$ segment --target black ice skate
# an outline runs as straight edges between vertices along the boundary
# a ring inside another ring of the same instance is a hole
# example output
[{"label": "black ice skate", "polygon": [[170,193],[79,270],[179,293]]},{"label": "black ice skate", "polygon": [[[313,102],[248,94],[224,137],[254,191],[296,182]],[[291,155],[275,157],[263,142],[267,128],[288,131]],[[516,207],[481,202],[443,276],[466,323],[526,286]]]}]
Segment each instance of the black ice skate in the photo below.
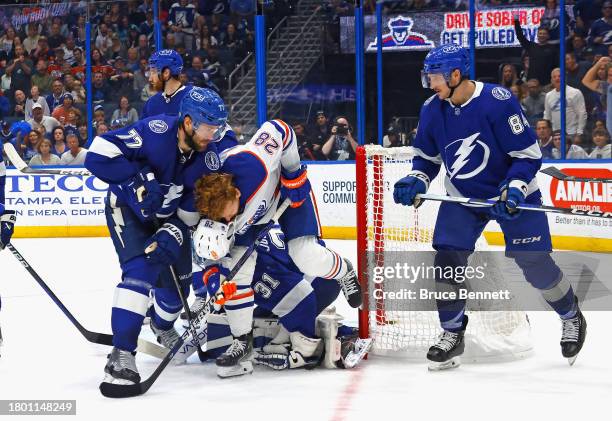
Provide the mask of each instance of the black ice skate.
[{"label": "black ice skate", "polygon": [[140,382],[140,377],[135,362],[135,351],[134,353],[118,349],[119,348],[113,348],[110,354],[107,356],[108,360],[104,370],[106,374],[103,382],[107,383],[127,385],[135,384]]},{"label": "black ice skate", "polygon": [[463,354],[465,346],[464,339],[464,335],[468,320],[468,317],[464,315],[462,330],[458,332],[443,331],[439,336],[436,343],[430,347],[427,354],[427,358],[430,362],[429,367],[429,371],[436,371],[458,367],[460,364],[460,356]]},{"label": "black ice skate", "polygon": [[567,358],[570,365],[573,365],[584,343],[587,331],[587,323],[579,307],[575,317],[568,319],[562,320],[562,337],[560,343],[562,351],[562,355]]},{"label": "black ice skate", "polygon": [[251,358],[253,353],[253,341],[252,332],[239,337],[235,337],[232,343],[227,350],[216,359],[217,370],[217,374],[220,378],[224,378],[243,375],[252,373],[253,369]]},{"label": "black ice skate", "polygon": [[341,278],[337,280],[341,287],[346,299],[351,307],[355,308],[359,307],[362,303],[362,293],[360,284],[352,265],[348,259],[343,259],[343,260],[347,266],[347,271],[345,275]]}]

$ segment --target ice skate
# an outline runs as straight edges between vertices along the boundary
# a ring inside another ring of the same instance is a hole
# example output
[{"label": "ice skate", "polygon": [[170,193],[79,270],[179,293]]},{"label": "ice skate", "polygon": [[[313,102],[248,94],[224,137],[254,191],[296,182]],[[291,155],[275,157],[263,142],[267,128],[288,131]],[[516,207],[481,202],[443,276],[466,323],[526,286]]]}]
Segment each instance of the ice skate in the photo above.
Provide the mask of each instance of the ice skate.
[{"label": "ice skate", "polygon": [[180,336],[174,327],[167,330],[162,330],[156,327],[154,322],[151,320],[150,326],[157,339],[158,343],[171,350],[179,340]]},{"label": "ice skate", "polygon": [[587,325],[586,321],[580,309],[578,309],[575,317],[568,319],[562,320],[562,337],[560,343],[562,351],[562,355],[567,358],[570,365],[573,365],[584,343],[586,337]]},{"label": "ice skate", "polygon": [[217,375],[221,378],[233,377],[252,373],[253,369],[252,361],[251,360],[253,352],[253,341],[252,332],[239,337],[235,337],[232,343],[226,351],[216,359],[217,371]]},{"label": "ice skate", "polygon": [[362,293],[360,284],[357,276],[354,270],[352,265],[348,259],[342,259],[347,266],[347,271],[345,275],[341,278],[337,280],[341,287],[347,301],[351,307],[355,308],[359,307],[362,303]]},{"label": "ice skate", "polygon": [[106,374],[103,383],[107,383],[127,385],[135,384],[140,382],[140,376],[137,369],[135,361],[135,352],[130,352],[118,349],[119,348],[113,348],[110,354],[107,356],[108,360],[104,370]]},{"label": "ice skate", "polygon": [[457,367],[461,365],[460,356],[463,354],[465,346],[464,339],[464,335],[468,320],[467,316],[464,316],[463,326],[461,331],[455,332],[444,331],[440,334],[436,343],[430,347],[427,354],[427,358],[430,362],[428,369],[431,371],[438,371]]}]

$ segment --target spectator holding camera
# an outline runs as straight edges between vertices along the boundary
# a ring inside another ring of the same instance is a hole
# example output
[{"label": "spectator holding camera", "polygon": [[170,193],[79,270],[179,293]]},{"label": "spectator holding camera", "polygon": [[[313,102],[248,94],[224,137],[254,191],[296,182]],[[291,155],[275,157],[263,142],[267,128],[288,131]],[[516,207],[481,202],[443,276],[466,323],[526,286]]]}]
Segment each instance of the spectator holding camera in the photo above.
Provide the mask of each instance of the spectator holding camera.
[{"label": "spectator holding camera", "polygon": [[335,122],[331,130],[331,135],[322,148],[322,152],[329,160],[342,161],[355,159],[355,153],[358,145],[353,136],[351,128],[346,117],[341,116],[336,118]]},{"label": "spectator holding camera", "polygon": [[591,152],[589,156],[590,159],[612,159],[611,151],[610,138],[608,131],[604,129],[595,129],[592,133],[592,141],[595,146]]}]

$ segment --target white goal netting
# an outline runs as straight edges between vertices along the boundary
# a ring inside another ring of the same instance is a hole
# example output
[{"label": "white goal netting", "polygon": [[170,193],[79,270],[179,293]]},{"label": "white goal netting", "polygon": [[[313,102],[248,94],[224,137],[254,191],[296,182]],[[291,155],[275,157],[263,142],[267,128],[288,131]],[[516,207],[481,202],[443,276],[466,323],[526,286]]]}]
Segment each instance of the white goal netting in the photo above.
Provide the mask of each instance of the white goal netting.
[{"label": "white goal netting", "polygon": [[[413,155],[412,148],[383,148],[379,146],[359,147],[357,155],[357,187],[359,272],[364,286],[366,301],[360,315],[360,332],[374,339],[373,354],[400,355],[412,358],[424,358],[427,351],[441,331],[434,301],[392,299],[380,298],[380,291],[400,291],[406,281],[396,279],[373,282],[371,272],[372,266],[389,266],[398,263],[409,263],[413,257],[421,264],[424,255],[433,257],[431,242],[439,206],[439,202],[426,202],[416,209],[395,204],[393,200],[393,184],[410,170]],[[513,305],[504,305],[504,310],[477,311],[479,302],[470,302],[472,310],[467,313],[470,319],[466,333],[466,349],[464,360],[475,361],[505,360],[519,358],[529,355],[531,348],[530,329],[526,314]],[[486,283],[491,283],[491,289],[504,289],[503,276],[495,276],[496,268],[488,266]],[[428,193],[444,194],[442,175],[432,182]],[[488,250],[487,242],[482,237],[477,244],[476,250]],[[477,266],[480,253],[475,253],[470,259],[470,266]],[[379,289],[377,299],[373,295],[373,289]]]}]

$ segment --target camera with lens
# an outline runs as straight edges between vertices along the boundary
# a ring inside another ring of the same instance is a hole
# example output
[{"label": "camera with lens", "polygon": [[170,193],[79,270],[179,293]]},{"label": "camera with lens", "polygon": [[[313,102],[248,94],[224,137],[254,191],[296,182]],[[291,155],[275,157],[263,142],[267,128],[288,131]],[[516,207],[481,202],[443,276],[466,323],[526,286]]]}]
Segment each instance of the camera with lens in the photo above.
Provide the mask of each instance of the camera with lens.
[{"label": "camera with lens", "polygon": [[338,126],[337,124],[336,134],[338,135],[342,135],[344,136],[348,134],[349,128],[348,126],[343,124],[339,124]]}]

